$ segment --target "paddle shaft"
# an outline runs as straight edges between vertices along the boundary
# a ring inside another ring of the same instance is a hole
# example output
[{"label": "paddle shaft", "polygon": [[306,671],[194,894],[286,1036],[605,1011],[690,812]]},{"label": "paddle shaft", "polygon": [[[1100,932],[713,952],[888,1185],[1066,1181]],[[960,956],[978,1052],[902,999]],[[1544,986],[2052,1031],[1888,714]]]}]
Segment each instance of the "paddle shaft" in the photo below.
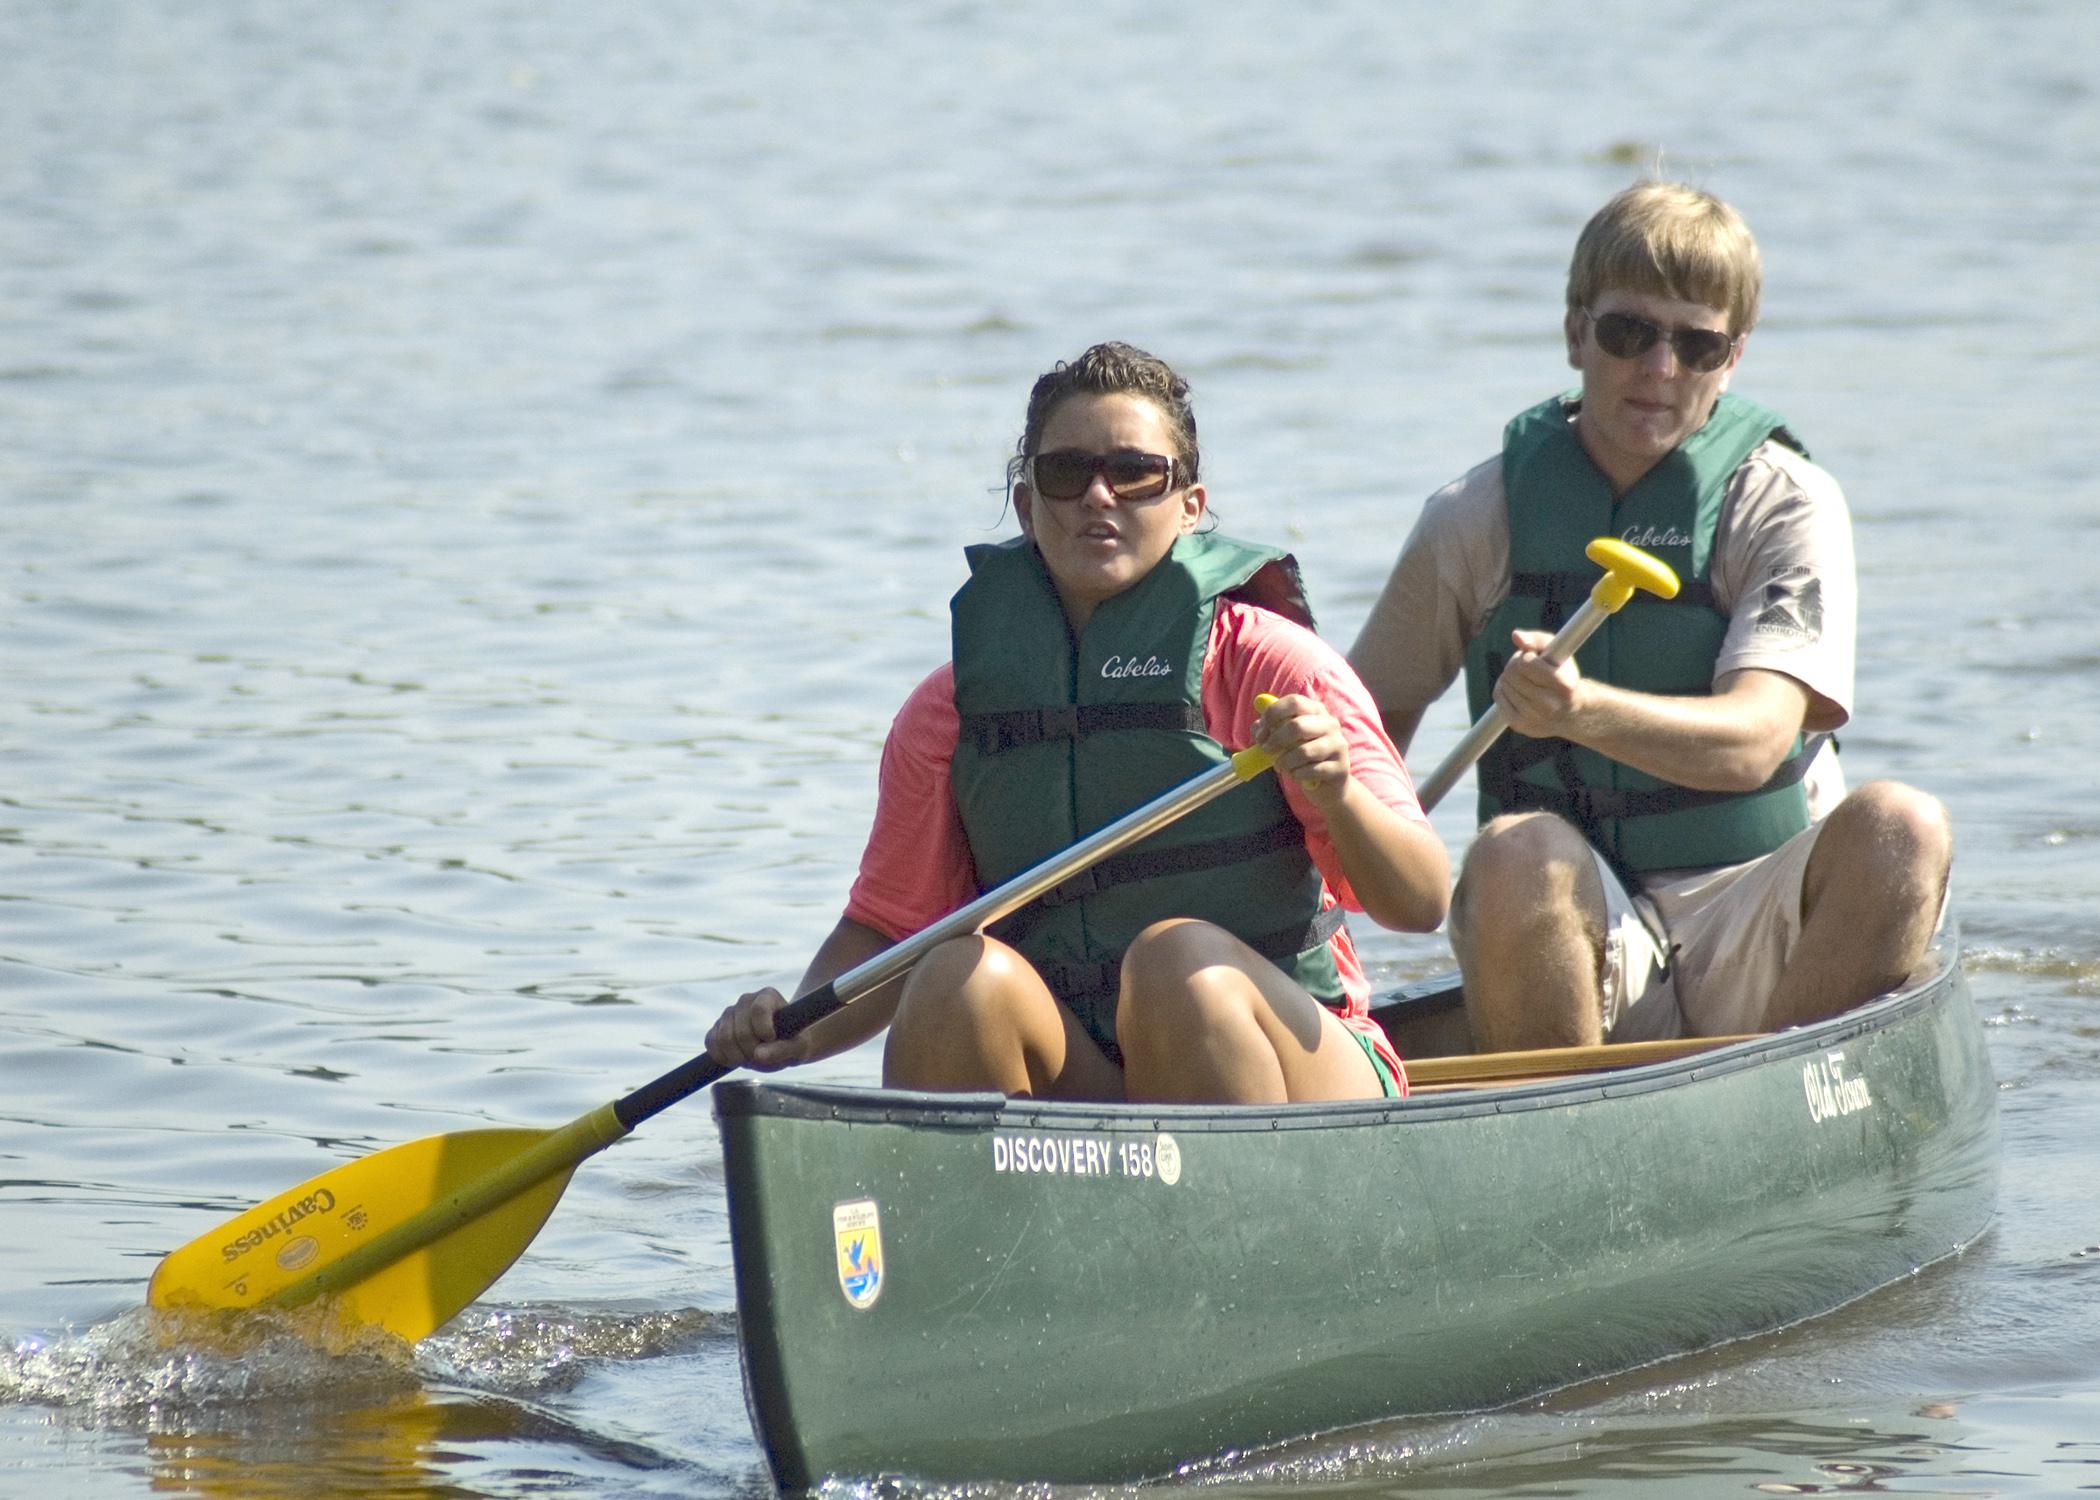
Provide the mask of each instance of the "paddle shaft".
[{"label": "paddle shaft", "polygon": [[[909,969],[931,949],[952,938],[973,933],[1112,854],[1267,769],[1274,758],[1250,748],[1120,818],[931,925],[785,1006],[774,1018],[777,1038],[790,1038]],[[1566,660],[1640,587],[1671,596],[1678,584],[1668,569],[1645,554],[1609,538],[1592,542],[1587,554],[1607,570],[1578,609],[1553,638],[1544,654],[1555,665]],[[629,1129],[717,1080],[733,1069],[703,1053],[613,1103],[614,1116]],[[1508,713],[1497,703],[1479,720],[1418,792],[1424,811],[1434,806],[1464,772],[1508,726]],[[1259,708],[1274,700],[1265,696],[1256,700]]]},{"label": "paddle shaft", "polygon": [[[776,1037],[788,1039],[902,974],[941,943],[980,930],[1112,854],[1132,844],[1268,769],[1274,757],[1250,748],[1130,812],[782,1008],[775,1016]],[[613,1103],[612,1110],[628,1130],[734,1070],[703,1053]]]},{"label": "paddle shaft", "polygon": [[[492,1213],[627,1135],[634,1127],[733,1070],[704,1053],[618,1100],[603,1104],[366,1239],[340,1252],[331,1250],[313,1271],[253,1295],[220,1274],[230,1227],[201,1237],[165,1259],[154,1286],[180,1256],[183,1269],[166,1277],[167,1302],[290,1307],[357,1286],[407,1258],[468,1232]],[[776,1034],[790,1037],[895,978],[943,941],[977,931],[1100,861],[1271,768],[1273,753],[1251,748],[1170,790],[784,1007],[776,1016]],[[482,1241],[442,1251],[447,1266],[476,1261],[476,1277],[461,1299],[405,1335],[420,1338],[497,1277],[530,1238],[496,1244],[497,1256]],[[248,1217],[267,1228],[339,1176],[331,1172],[255,1208]]]},{"label": "paddle shaft", "polygon": [[[497,1210],[623,1137],[635,1127],[734,1070],[704,1052],[640,1088],[553,1131],[509,1161],[448,1193],[311,1272],[258,1297],[254,1305],[290,1306],[354,1287],[414,1254],[450,1242]],[[901,975],[942,942],[976,932],[1109,856],[1270,768],[1274,755],[1250,748],[1145,804],[783,1007],[775,1016],[775,1036],[788,1039]],[[1630,594],[1632,587],[1610,572],[1549,645],[1546,656],[1557,663],[1569,657]],[[1431,807],[1507,725],[1499,706],[1483,717],[1421,791],[1422,805]],[[411,1339],[439,1325],[501,1274],[530,1239],[529,1232],[497,1256],[483,1256],[472,1285],[407,1334]],[[226,1292],[216,1273],[191,1273],[170,1279],[169,1299],[212,1303]],[[154,1287],[180,1256],[211,1260],[222,1234],[203,1236],[163,1260]],[[282,1195],[250,1211],[267,1222],[292,1198]],[[332,1173],[291,1191],[300,1195]]]},{"label": "paddle shaft", "polygon": [[[1556,666],[1570,658],[1610,615],[1624,606],[1638,589],[1668,600],[1676,596],[1681,585],[1674,571],[1655,557],[1614,537],[1596,537],[1585,548],[1585,555],[1604,570],[1577,611],[1552,638],[1542,656]],[[1499,702],[1492,704],[1429,778],[1418,787],[1418,798],[1425,811],[1435,806],[1462,775],[1508,727],[1509,715]]]},{"label": "paddle shaft", "polygon": [[1456,1086],[1502,1081],[1514,1082],[1624,1068],[1688,1057],[1756,1038],[1756,1033],[1717,1036],[1680,1038],[1414,1059],[1407,1064],[1410,1087]]},{"label": "paddle shaft", "polygon": [[[1417,791],[1424,811],[1435,807],[1463,774],[1509,726],[1509,713],[1498,701],[1482,715]],[[1587,598],[1574,615],[1562,626],[1542,655],[1556,665],[1567,660],[1601,626],[1610,613],[1593,598]]]}]

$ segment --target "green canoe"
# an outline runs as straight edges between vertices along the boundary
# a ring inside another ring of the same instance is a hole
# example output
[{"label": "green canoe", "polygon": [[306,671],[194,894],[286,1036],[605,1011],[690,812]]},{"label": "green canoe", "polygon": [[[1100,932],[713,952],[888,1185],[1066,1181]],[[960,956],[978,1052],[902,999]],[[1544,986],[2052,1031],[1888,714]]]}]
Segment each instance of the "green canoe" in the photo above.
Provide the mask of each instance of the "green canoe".
[{"label": "green canoe", "polygon": [[[803,1490],[830,1476],[1071,1481],[1127,1481],[1193,1461],[1392,1415],[1468,1411],[1812,1317],[1961,1249],[1985,1228],[1997,1188],[1996,1087],[1953,940],[1904,991],[1820,1024],[1643,1063],[1666,1048],[1590,1050],[1573,1076],[1534,1055],[1421,1063],[1408,1100],[1276,1108],[1064,1104],[733,1080],[715,1090],[725,1153],[745,1374],[758,1439],[783,1490]],[[1392,1006],[1390,1027],[1433,1051],[1434,998]]]}]

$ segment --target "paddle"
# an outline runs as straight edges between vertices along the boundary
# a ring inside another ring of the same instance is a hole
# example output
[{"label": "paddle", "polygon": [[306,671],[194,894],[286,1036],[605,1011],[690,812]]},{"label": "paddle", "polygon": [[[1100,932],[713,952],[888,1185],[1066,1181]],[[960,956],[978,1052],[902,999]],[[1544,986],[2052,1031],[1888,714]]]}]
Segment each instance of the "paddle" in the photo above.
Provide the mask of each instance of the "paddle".
[{"label": "paddle", "polygon": [[[1674,598],[1680,586],[1674,571],[1654,556],[1613,538],[1603,536],[1588,543],[1585,556],[1606,570],[1575,614],[1556,632],[1543,656],[1556,664],[1566,661],[1590,636],[1640,589],[1666,599]],[[1435,806],[1463,774],[1507,728],[1510,717],[1498,702],[1490,707],[1417,790],[1424,811]]]},{"label": "paddle", "polygon": [[[732,1070],[703,1053],[642,1087],[553,1130],[491,1129],[452,1133],[398,1145],[336,1167],[257,1205],[164,1257],[148,1286],[148,1305],[171,1309],[290,1308],[328,1295],[339,1327],[377,1325],[413,1342],[438,1328],[500,1277],[536,1235],[582,1161]],[[778,1011],[777,1035],[789,1038],[898,976],[940,943],[975,931],[1269,768],[1270,753],[1249,748],[1154,799]]]},{"label": "paddle", "polygon": [[1469,1087],[1484,1083],[1517,1083],[1573,1074],[1605,1071],[1685,1058],[1758,1037],[1757,1032],[1719,1036],[1676,1038],[1413,1059],[1406,1066],[1411,1090]]}]

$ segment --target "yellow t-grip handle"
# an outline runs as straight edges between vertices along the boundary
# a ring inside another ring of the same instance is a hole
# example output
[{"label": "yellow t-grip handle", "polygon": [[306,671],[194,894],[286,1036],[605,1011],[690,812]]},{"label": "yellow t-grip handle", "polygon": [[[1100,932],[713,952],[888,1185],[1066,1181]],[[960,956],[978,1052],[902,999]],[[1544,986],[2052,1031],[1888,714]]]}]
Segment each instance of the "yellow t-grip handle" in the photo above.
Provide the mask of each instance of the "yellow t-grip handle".
[{"label": "yellow t-grip handle", "polygon": [[[1250,747],[1234,753],[1230,759],[1237,778],[1241,781],[1250,780],[1267,770],[1274,764],[1275,756],[1271,751]],[[1257,713],[1263,712],[1278,700],[1276,695],[1263,693],[1256,696],[1254,703]]]},{"label": "yellow t-grip handle", "polygon": [[1672,568],[1650,554],[1612,537],[1598,537],[1586,545],[1585,556],[1606,570],[1593,587],[1589,598],[1605,613],[1614,613],[1630,600],[1636,590],[1644,590],[1664,599],[1674,598],[1681,585]]}]

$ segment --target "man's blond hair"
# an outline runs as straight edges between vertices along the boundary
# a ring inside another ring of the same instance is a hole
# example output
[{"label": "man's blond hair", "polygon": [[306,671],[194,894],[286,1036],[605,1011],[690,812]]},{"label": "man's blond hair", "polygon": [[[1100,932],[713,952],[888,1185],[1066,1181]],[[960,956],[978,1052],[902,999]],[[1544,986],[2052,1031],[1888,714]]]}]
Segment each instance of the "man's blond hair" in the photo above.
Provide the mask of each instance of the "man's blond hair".
[{"label": "man's blond hair", "polygon": [[1745,221],[1728,203],[1709,193],[1680,183],[1642,181],[1618,193],[1593,216],[1579,236],[1568,272],[1567,299],[1569,310],[1589,310],[1603,293],[1620,290],[1667,297],[1726,310],[1730,336],[1741,336],[1756,326],[1761,290],[1761,261],[1757,245]]}]

